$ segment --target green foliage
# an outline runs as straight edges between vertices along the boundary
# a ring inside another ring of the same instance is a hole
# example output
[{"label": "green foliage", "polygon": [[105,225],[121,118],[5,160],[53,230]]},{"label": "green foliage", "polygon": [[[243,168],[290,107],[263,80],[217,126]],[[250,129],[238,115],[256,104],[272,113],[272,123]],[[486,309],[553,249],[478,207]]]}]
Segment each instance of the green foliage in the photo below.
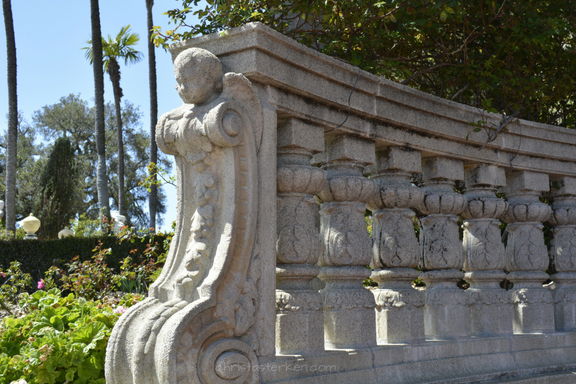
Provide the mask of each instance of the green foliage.
[{"label": "green foliage", "polygon": [[31,295],[24,294],[19,306],[29,309],[30,313],[20,318],[6,317],[0,325],[0,384],[8,384],[16,380],[23,379],[30,384],[48,384],[68,382],[81,383],[105,383],[104,372],[105,350],[112,329],[121,314],[115,314],[110,306],[102,306],[100,302],[92,302],[72,294],[62,298],[58,289],[53,289],[48,292],[40,290]]},{"label": "green foliage", "polygon": [[9,269],[4,270],[0,269],[0,282],[2,282],[0,289],[0,301],[2,302],[3,306],[9,304],[16,304],[20,294],[26,291],[32,285],[32,278],[29,273],[23,273],[20,268],[20,264],[17,260],[10,263]]},{"label": "green foliage", "polygon": [[[32,119],[34,130],[47,142],[59,137],[67,137],[71,142],[81,175],[80,185],[82,200],[75,212],[93,220],[99,217],[96,181],[97,154],[94,134],[95,118],[95,110],[77,95],[72,94],[60,99],[58,103],[45,106],[40,110],[35,112]],[[138,184],[148,176],[146,167],[149,161],[148,149],[149,143],[149,135],[143,128],[140,120],[141,114],[137,107],[125,100],[122,110],[125,174],[125,193],[126,215],[130,224],[142,227],[148,227],[147,207],[148,191]],[[116,208],[118,204],[118,147],[117,142],[115,108],[111,102],[105,105],[105,117],[109,192]],[[165,195],[159,189],[158,213],[165,213]],[[165,169],[170,170],[171,165],[166,156],[159,156],[159,164]],[[18,172],[25,179],[33,174]],[[40,212],[36,207],[24,212]],[[0,145],[0,166],[3,153]],[[37,193],[38,181],[33,190]],[[2,187],[3,178],[0,182],[0,190]]]},{"label": "green foliage", "polygon": [[120,271],[121,263],[128,254],[132,259],[133,263],[147,263],[150,258],[154,258],[156,261],[165,257],[166,248],[165,241],[172,236],[160,233],[148,236],[134,237],[129,241],[125,241],[113,236],[99,238],[95,237],[68,237],[63,239],[47,240],[16,240],[0,241],[0,268],[7,269],[12,261],[20,261],[22,271],[31,275],[36,281],[43,277],[45,272],[49,270],[53,265],[63,269],[66,263],[72,261],[76,255],[79,263],[91,260],[97,245],[101,242],[101,249],[110,249],[110,253],[106,255],[106,263],[114,271]]},{"label": "green foliage", "polygon": [[[242,0],[235,1],[209,0],[204,8],[199,7],[200,0],[181,0],[182,7],[166,12],[176,28],[161,33],[159,28],[155,29],[154,41],[157,46],[203,34],[218,32],[225,38],[227,29],[255,21],[259,21],[307,46],[340,58],[371,72],[435,95],[496,112],[540,122],[568,127],[576,127],[576,106],[570,97],[576,92],[575,5],[571,0],[543,1],[501,0],[497,1],[431,0],[404,1],[400,0],[375,1],[369,0],[342,1],[328,0],[324,1]],[[186,23],[189,14],[197,16],[200,23],[193,25]]]},{"label": "green foliage", "polygon": [[57,238],[59,231],[65,227],[76,214],[76,209],[81,205],[81,190],[77,187],[81,184],[79,179],[80,173],[75,158],[74,149],[69,139],[65,137],[60,137],[55,142],[45,165],[40,182],[42,193],[41,211],[39,217],[41,221],[41,226],[39,232],[39,236],[49,239]]}]

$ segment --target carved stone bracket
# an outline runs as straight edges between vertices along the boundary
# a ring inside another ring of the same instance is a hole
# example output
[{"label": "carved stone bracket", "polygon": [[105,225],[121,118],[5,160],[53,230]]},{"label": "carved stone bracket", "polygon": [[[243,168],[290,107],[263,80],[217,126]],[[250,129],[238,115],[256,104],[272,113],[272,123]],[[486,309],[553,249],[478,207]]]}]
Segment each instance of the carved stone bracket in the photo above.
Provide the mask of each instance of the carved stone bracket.
[{"label": "carved stone bracket", "polygon": [[468,295],[455,285],[465,276],[461,269],[465,260],[459,236],[458,219],[457,215],[463,212],[467,202],[464,196],[454,191],[455,180],[464,180],[464,170],[462,161],[440,157],[432,157],[423,160],[424,199],[419,208],[420,212],[427,215],[421,219],[420,247],[421,251],[420,267],[425,271],[420,278],[426,283],[424,317],[426,339],[457,339],[470,337],[470,309],[468,305],[461,305],[468,302]]},{"label": "carved stone bracket", "polygon": [[[253,330],[258,303],[257,283],[260,277],[260,253],[256,234],[259,172],[257,158],[263,127],[262,111],[257,95],[250,82],[242,75],[230,73],[224,75],[219,60],[208,51],[192,48],[181,52],[175,60],[175,70],[179,93],[184,102],[183,106],[163,115],[157,125],[157,142],[162,151],[175,156],[178,180],[177,227],[162,274],[151,287],[148,299],[130,308],[116,324],[108,344],[106,364],[107,383],[127,384],[186,383],[259,383],[259,372],[256,368],[259,345],[257,333]],[[205,87],[197,86],[201,78]]]},{"label": "carved stone bracket", "polygon": [[421,190],[410,183],[412,174],[421,172],[421,158],[419,152],[397,147],[390,147],[376,152],[376,163],[368,169],[378,188],[377,197],[366,206],[372,211],[373,219],[372,234],[373,240],[372,279],[378,282],[380,288],[373,290],[377,304],[376,318],[378,343],[418,343],[424,341],[424,294],[412,287],[411,283],[419,274],[415,269],[419,259],[419,246],[414,230],[414,209],[420,205],[424,196]]},{"label": "carved stone bracket", "polygon": [[338,136],[327,140],[325,157],[321,161],[328,177],[326,187],[317,195],[321,204],[321,230],[323,242],[323,250],[318,265],[322,268],[319,277],[326,284],[320,295],[324,298],[325,332],[325,343],[327,348],[361,348],[376,345],[375,305],[373,294],[362,286],[362,281],[370,275],[370,270],[366,267],[371,261],[371,240],[367,231],[364,215],[366,203],[374,199],[376,188],[373,181],[363,176],[364,166],[374,162],[374,143],[368,140],[347,136]]},{"label": "carved stone bracket", "polygon": [[549,277],[544,271],[548,268],[549,260],[542,230],[542,222],[546,221],[552,212],[549,206],[539,201],[540,192],[549,190],[548,175],[527,171],[513,171],[507,175],[507,184],[505,189],[510,207],[502,219],[508,224],[507,230],[508,236],[506,251],[506,268],[509,272],[508,279],[515,284],[511,296],[514,307],[513,333],[554,332],[554,310],[550,290],[543,288],[542,283]]},{"label": "carved stone bracket", "polygon": [[303,354],[320,352],[324,350],[324,323],[322,299],[318,291],[311,289],[310,281],[318,276],[319,269],[316,265],[322,248],[317,221],[317,204],[313,197],[325,187],[326,181],[325,171],[311,165],[310,161],[314,153],[318,153],[324,150],[324,137],[322,128],[293,118],[280,122],[278,130],[277,205],[277,249],[276,334],[276,349],[278,353]]},{"label": "carved stone bracket", "polygon": [[555,323],[556,330],[565,332],[576,331],[576,210],[576,178],[570,177],[565,177],[553,180],[551,189],[552,213],[548,221],[553,227],[549,250],[550,264],[550,270],[554,273],[550,278],[556,283],[552,293],[554,301]]},{"label": "carved stone bracket", "polygon": [[466,189],[464,195],[467,200],[466,208],[462,214],[464,231],[463,238],[465,280],[471,284],[467,292],[470,298],[471,326],[472,335],[479,336],[491,336],[512,335],[512,324],[513,310],[508,293],[500,287],[500,283],[505,277],[504,269],[505,265],[505,249],[501,239],[500,223],[499,219],[508,211],[508,203],[495,195],[496,189],[506,185],[504,169],[491,165],[480,164],[465,167],[465,177]]}]

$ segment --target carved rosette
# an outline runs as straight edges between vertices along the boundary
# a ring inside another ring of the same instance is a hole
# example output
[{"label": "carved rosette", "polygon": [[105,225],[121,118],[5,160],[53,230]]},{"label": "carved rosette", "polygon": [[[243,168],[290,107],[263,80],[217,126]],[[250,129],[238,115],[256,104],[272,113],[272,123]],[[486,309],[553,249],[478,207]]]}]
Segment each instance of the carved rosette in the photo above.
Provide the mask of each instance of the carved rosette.
[{"label": "carved rosette", "polygon": [[[257,158],[263,124],[261,107],[251,83],[242,75],[229,73],[223,76],[219,92],[213,100],[197,105],[187,104],[164,115],[157,125],[157,141],[161,150],[175,156],[178,179],[178,222],[163,272],[151,287],[148,299],[132,307],[120,318],[113,331],[107,348],[106,367],[106,381],[115,384],[136,383],[140,384],[227,383],[259,383],[258,363],[259,341],[254,330],[258,300],[258,283],[261,267],[256,231],[259,198]],[[210,60],[218,69],[219,59],[204,50],[193,48],[181,52],[179,71],[190,71]]]}]

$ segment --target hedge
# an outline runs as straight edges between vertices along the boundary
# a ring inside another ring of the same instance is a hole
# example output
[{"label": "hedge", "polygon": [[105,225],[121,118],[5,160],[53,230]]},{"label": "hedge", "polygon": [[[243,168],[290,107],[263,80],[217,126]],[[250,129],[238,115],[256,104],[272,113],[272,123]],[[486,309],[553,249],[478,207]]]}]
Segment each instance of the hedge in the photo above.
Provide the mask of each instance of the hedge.
[{"label": "hedge", "polygon": [[[68,237],[63,239],[49,240],[14,240],[0,241],[0,268],[7,269],[12,261],[19,261],[21,265],[21,270],[31,274],[33,278],[38,279],[44,277],[44,272],[54,265],[62,267],[76,256],[80,257],[80,261],[90,260],[94,254],[94,250],[100,240],[103,248],[112,248],[112,253],[106,259],[107,265],[118,272],[120,263],[125,257],[130,256],[136,262],[144,260],[143,253],[150,242],[150,237],[135,238],[131,241],[120,241],[117,237],[112,236],[108,237]],[[160,235],[155,235],[152,240],[159,246],[158,253],[164,252],[164,241],[167,237]]]}]

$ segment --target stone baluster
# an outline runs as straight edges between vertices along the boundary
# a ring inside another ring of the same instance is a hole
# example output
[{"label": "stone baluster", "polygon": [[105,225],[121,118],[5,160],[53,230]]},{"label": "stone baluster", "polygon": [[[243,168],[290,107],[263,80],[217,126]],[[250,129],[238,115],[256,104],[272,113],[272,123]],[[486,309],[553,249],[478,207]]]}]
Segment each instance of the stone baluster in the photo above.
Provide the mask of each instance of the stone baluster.
[{"label": "stone baluster", "polygon": [[455,180],[464,180],[463,161],[441,157],[432,157],[423,160],[424,199],[419,209],[426,216],[421,219],[422,226],[420,235],[421,255],[420,265],[423,272],[420,278],[426,283],[424,312],[426,338],[435,340],[468,338],[471,334],[469,299],[466,292],[458,288],[457,283],[465,276],[461,270],[463,266],[463,251],[459,236],[458,219],[457,215],[463,212],[466,202],[464,196],[454,191]]},{"label": "stone baluster", "polygon": [[513,323],[514,333],[531,333],[550,332],[554,331],[554,311],[551,291],[541,285],[548,279],[548,275],[544,271],[548,268],[549,260],[543,234],[543,223],[550,216],[551,210],[548,205],[539,201],[540,192],[549,191],[549,184],[548,175],[529,171],[513,171],[507,175],[507,184],[505,188],[509,204],[509,208],[503,219],[508,225],[507,230],[506,267],[509,272],[508,279],[514,284],[511,296],[514,308]]},{"label": "stone baluster", "polygon": [[326,285],[321,291],[324,307],[324,316],[325,344],[327,348],[362,348],[376,345],[375,304],[373,294],[362,286],[363,280],[370,276],[370,271],[367,267],[371,260],[371,240],[367,231],[364,214],[366,203],[372,200],[376,190],[374,182],[362,175],[365,166],[374,162],[374,143],[369,140],[344,135],[328,139],[326,143],[326,150],[323,168],[327,171],[327,186],[318,196],[321,203],[321,229],[323,240],[323,252],[320,257],[319,265],[321,269],[319,277]]},{"label": "stone baluster", "polygon": [[554,273],[551,277],[555,283],[555,287],[552,291],[554,301],[555,329],[561,332],[576,331],[576,177],[563,177],[552,181],[552,214],[549,221],[554,227],[552,231],[552,239],[550,245],[550,270]]},{"label": "stone baluster", "polygon": [[465,167],[465,178],[466,190],[464,194],[467,200],[466,208],[462,214],[464,221],[464,232],[463,245],[465,257],[464,262],[465,280],[470,283],[470,287],[467,291],[470,299],[471,325],[472,336],[499,336],[512,334],[512,324],[513,310],[508,292],[501,288],[500,284],[505,278],[505,249],[501,239],[500,223],[498,219],[505,214],[508,209],[508,203],[495,195],[496,188],[506,186],[505,170],[496,166],[483,164]]},{"label": "stone baluster", "polygon": [[312,154],[324,151],[324,141],[323,128],[295,119],[290,119],[279,125],[278,131],[277,206],[277,236],[276,301],[276,348],[278,353],[303,354],[324,351],[324,321],[321,297],[317,290],[312,290],[309,282],[318,275],[319,268],[315,265],[318,261],[321,250],[319,231],[316,224],[317,206],[313,196],[324,188],[326,181],[325,171],[310,165]]},{"label": "stone baluster", "polygon": [[371,176],[378,188],[377,196],[368,206],[373,212],[373,255],[372,266],[374,270],[370,278],[378,283],[378,289],[374,290],[376,305],[377,336],[378,344],[395,343],[418,343],[424,341],[424,293],[412,288],[412,281],[418,277],[419,273],[416,269],[419,258],[419,245],[414,230],[414,208],[419,206],[423,198],[422,190],[410,183],[411,174],[421,172],[421,157],[419,152],[396,147],[391,147],[376,153],[376,162]]}]

